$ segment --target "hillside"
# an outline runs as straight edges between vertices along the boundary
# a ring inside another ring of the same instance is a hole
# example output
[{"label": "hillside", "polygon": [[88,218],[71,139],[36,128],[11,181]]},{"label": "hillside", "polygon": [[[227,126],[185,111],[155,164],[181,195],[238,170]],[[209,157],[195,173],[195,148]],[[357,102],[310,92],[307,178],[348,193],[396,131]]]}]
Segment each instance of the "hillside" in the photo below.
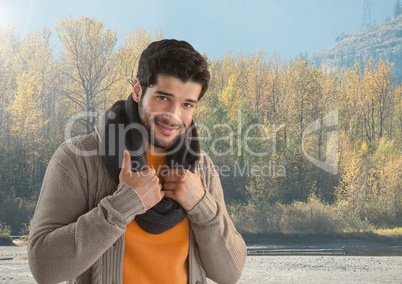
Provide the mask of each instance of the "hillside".
[{"label": "hillside", "polygon": [[337,44],[330,48],[314,53],[312,57],[312,62],[317,65],[330,68],[335,67],[349,67],[354,65],[355,59],[364,62],[371,57],[377,59],[381,58],[390,62],[394,63],[394,67],[395,75],[402,80],[402,14],[401,16],[352,34],[342,35],[337,38]]}]

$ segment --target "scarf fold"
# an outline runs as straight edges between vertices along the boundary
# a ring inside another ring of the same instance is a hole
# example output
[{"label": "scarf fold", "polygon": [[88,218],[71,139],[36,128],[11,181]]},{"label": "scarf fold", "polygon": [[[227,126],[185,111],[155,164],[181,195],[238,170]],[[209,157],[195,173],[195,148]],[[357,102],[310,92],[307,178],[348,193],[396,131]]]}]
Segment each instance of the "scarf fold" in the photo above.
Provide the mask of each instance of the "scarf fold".
[{"label": "scarf fold", "polygon": [[[138,105],[130,95],[126,101],[121,100],[115,103],[106,113],[104,119],[104,132],[101,143],[101,155],[105,163],[107,169],[113,179],[115,184],[119,184],[119,176],[122,163],[123,151],[128,150],[132,155],[132,172],[144,170],[147,166],[146,145],[148,141],[148,133],[142,125],[140,121],[138,110]],[[144,213],[136,216],[135,220],[142,229],[147,232],[153,234],[160,234],[172,228],[186,217],[186,212],[175,200],[168,198],[163,198],[159,203]],[[193,121],[190,126],[183,136],[168,152],[172,154],[167,155],[168,168],[182,168],[194,171],[200,156],[200,148],[197,131]]]}]

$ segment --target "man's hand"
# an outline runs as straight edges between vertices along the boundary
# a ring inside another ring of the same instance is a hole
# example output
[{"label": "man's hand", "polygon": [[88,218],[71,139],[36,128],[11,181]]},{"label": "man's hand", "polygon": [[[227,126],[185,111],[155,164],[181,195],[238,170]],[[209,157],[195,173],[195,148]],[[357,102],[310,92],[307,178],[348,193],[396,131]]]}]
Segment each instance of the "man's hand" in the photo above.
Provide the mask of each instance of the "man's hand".
[{"label": "man's hand", "polygon": [[185,210],[189,211],[204,197],[205,191],[200,178],[198,172],[193,173],[188,170],[184,169],[170,169],[167,175],[168,176],[164,176],[163,190],[165,194],[165,197],[171,198],[178,202]]},{"label": "man's hand", "polygon": [[137,172],[131,172],[131,157],[128,151],[124,151],[123,155],[123,162],[119,177],[119,182],[127,185],[133,188],[144,204],[146,210],[150,209],[159,202],[161,201],[164,196],[164,192],[161,191],[162,187],[154,169],[150,168],[143,171]]}]

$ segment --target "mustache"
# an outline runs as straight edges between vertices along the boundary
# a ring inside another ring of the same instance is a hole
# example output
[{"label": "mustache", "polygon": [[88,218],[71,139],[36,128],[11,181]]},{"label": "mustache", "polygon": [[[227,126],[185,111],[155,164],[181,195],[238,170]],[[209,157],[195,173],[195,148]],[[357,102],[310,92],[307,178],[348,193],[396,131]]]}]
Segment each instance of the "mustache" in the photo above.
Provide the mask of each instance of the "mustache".
[{"label": "mustache", "polygon": [[173,118],[172,117],[173,121],[170,121],[166,116],[162,115],[158,115],[153,118],[153,122],[156,122],[154,123],[165,125],[172,128],[185,128],[185,124],[180,122]]}]

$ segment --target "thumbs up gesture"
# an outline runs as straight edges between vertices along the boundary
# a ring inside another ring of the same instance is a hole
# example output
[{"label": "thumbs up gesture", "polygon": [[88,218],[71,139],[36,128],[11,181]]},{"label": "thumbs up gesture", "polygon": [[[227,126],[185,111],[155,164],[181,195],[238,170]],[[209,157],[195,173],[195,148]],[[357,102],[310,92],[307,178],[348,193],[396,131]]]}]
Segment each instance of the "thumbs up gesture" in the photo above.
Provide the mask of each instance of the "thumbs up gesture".
[{"label": "thumbs up gesture", "polygon": [[124,151],[123,155],[123,159],[122,168],[119,175],[119,182],[127,185],[133,189],[137,194],[140,198],[145,206],[146,211],[151,208],[163,199],[164,195],[164,191],[161,191],[162,187],[154,169],[152,168],[148,168],[142,171],[138,172],[132,172],[131,167],[131,157],[128,151]]}]

